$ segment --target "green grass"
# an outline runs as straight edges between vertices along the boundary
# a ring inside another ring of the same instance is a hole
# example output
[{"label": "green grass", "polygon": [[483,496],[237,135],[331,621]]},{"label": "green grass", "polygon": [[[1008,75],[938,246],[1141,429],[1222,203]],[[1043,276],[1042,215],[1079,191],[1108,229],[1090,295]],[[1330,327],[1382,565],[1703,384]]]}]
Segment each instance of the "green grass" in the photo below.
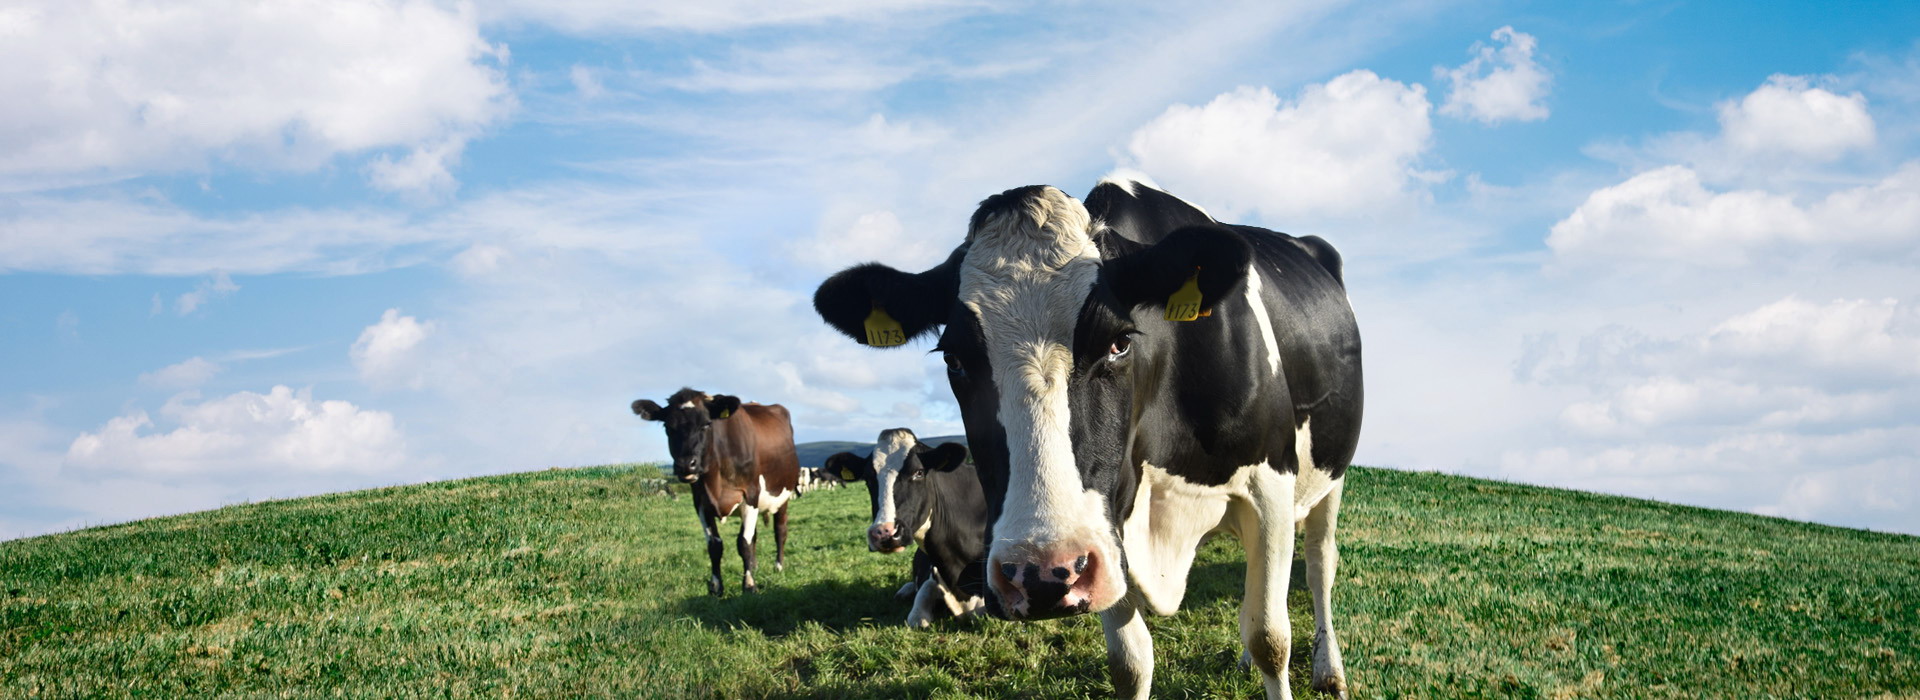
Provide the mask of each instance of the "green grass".
[{"label": "green grass", "polygon": [[[891,595],[907,574],[908,558],[864,552],[865,490],[818,491],[795,501],[787,571],[773,572],[770,529],[762,529],[760,595],[739,594],[739,563],[728,549],[726,598],[705,596],[706,555],[689,498],[665,493],[653,467],[606,467],[529,473],[263,503],[0,544],[0,693],[9,697],[237,696],[1012,697],[1077,698],[1109,694],[1099,623],[1093,616],[1024,625],[986,619],[909,632]],[[1336,597],[1350,683],[1358,697],[1910,697],[1920,694],[1920,539],[1609,497],[1423,473],[1355,469],[1342,518],[1343,563]],[[1204,545],[1182,613],[1150,620],[1156,643],[1155,697],[1251,697],[1261,693],[1255,673],[1239,669],[1235,624],[1243,567],[1236,541],[1224,536]],[[1311,621],[1295,564],[1295,693],[1304,697]]]}]

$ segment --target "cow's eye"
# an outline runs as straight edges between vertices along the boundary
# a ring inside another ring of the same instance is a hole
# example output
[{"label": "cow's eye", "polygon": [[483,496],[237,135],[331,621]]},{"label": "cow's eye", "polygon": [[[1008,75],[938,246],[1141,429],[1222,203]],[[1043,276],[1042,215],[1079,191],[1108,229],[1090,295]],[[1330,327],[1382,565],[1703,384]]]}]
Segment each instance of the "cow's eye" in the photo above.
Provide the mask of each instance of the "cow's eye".
[{"label": "cow's eye", "polygon": [[1131,346],[1131,337],[1127,335],[1122,335],[1112,341],[1109,348],[1109,352],[1107,357],[1108,361],[1116,361],[1130,354]]},{"label": "cow's eye", "polygon": [[909,477],[911,481],[922,481],[925,475],[925,470],[916,470]]},{"label": "cow's eye", "polygon": [[956,356],[946,354],[945,359],[949,374],[956,377],[966,377],[966,371],[962,363]]}]

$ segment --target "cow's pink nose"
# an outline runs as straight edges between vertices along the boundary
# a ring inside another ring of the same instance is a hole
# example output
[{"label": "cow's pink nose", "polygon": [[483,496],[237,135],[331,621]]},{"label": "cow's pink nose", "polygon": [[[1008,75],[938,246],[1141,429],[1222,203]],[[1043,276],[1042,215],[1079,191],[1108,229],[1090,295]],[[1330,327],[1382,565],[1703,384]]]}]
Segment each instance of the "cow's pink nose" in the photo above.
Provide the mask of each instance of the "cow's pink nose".
[{"label": "cow's pink nose", "polygon": [[891,553],[904,549],[905,543],[899,539],[896,527],[893,523],[885,523],[871,526],[868,532],[870,551]]},{"label": "cow's pink nose", "polygon": [[1095,586],[1107,575],[1096,552],[1087,551],[1076,553],[1053,553],[1044,556],[999,558],[993,562],[991,584],[1006,614],[1016,619],[1041,619],[1085,613],[1091,608]]}]

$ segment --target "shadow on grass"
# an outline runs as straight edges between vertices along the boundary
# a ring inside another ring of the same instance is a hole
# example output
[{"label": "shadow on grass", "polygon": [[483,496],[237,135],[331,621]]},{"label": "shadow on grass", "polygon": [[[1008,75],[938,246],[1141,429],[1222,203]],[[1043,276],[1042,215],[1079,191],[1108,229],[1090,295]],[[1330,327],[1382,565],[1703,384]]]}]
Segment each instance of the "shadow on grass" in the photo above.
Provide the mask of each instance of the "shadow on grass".
[{"label": "shadow on grass", "polygon": [[868,679],[860,679],[830,683],[788,692],[770,692],[756,697],[775,698],[785,700],[814,699],[868,699],[925,698],[933,696],[941,691],[951,694],[953,690],[952,684],[930,679],[891,681]]},{"label": "shadow on grass", "polygon": [[822,580],[796,586],[761,581],[758,593],[742,593],[736,580],[724,596],[695,595],[683,598],[678,605],[680,612],[712,626],[723,628],[742,626],[753,628],[771,637],[785,636],[810,621],[835,634],[858,628],[902,625],[910,606],[893,599],[894,590],[878,588],[867,582],[836,580]]}]

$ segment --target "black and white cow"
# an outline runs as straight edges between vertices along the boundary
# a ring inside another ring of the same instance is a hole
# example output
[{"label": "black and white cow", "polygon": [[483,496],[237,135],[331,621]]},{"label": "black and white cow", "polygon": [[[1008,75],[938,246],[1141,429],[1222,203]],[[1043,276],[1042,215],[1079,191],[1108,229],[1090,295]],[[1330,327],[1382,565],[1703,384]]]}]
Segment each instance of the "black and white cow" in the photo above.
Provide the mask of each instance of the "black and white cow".
[{"label": "black and white cow", "polygon": [[1136,180],[1106,179],[1082,203],[1049,186],[1024,187],[987,198],[972,216],[966,240],[942,265],[913,274],[870,263],[837,273],[816,291],[815,308],[829,324],[860,341],[897,342],[937,331],[990,510],[989,608],[1006,618],[1028,620],[1095,611],[1102,616],[1114,686],[1121,696],[1144,697],[1151,687],[1152,643],[1141,613],[1172,614],[1182,601],[1197,544],[1216,528],[1236,532],[1248,555],[1240,631],[1247,659],[1262,673],[1268,698],[1292,696],[1285,674],[1292,641],[1285,600],[1296,528],[1302,528],[1315,622],[1311,687],[1344,696],[1344,673],[1332,620],[1331,590],[1337,562],[1334,535],[1345,470],[1357,445],[1362,410],[1361,341],[1344,289],[1339,255],[1323,240],[1216,222],[1199,208]]},{"label": "black and white cow", "polygon": [[913,564],[914,604],[905,623],[911,627],[925,627],[937,618],[970,616],[984,606],[987,506],[976,468],[966,460],[966,446],[948,442],[935,447],[923,443],[906,427],[881,431],[872,455],[863,458],[847,451],[828,458],[827,468],[868,484],[873,516],[866,538],[871,552],[894,553],[904,550],[910,540],[918,545]]}]

